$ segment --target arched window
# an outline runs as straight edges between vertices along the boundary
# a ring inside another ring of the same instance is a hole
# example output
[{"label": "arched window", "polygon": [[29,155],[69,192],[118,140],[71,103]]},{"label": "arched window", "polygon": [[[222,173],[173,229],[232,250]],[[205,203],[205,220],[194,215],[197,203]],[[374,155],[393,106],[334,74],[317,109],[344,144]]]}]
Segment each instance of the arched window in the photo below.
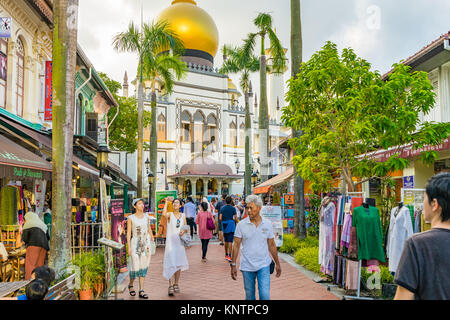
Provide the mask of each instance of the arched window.
[{"label": "arched window", "polygon": [[233,146],[237,146],[237,127],[235,121],[231,122],[229,127],[230,129],[230,145]]},{"label": "arched window", "polygon": [[217,138],[217,121],[216,117],[212,114],[210,114],[207,119],[207,142],[216,144]]},{"label": "arched window", "polygon": [[166,119],[164,115],[162,114],[160,114],[157,120],[157,140],[159,141],[163,141],[167,140],[166,129]]},{"label": "arched window", "polygon": [[245,144],[245,124],[243,123],[241,123],[239,133],[240,146],[244,146]]},{"label": "arched window", "polygon": [[8,43],[7,38],[0,38],[0,108],[6,108],[7,78],[7,67],[8,47]]},{"label": "arched window", "polygon": [[192,133],[192,128],[191,124],[192,120],[190,113],[187,111],[183,111],[182,115],[181,116],[181,124],[183,132],[182,135],[182,142],[189,142],[191,141]]},{"label": "arched window", "polygon": [[197,111],[194,116],[194,127],[193,134],[194,152],[202,152],[203,144],[203,135],[205,123],[205,119],[203,115],[200,111]]},{"label": "arched window", "polygon": [[18,38],[16,44],[17,66],[17,71],[16,94],[16,114],[21,117],[23,117],[23,108],[24,86],[24,66],[25,52],[24,48],[23,43],[20,38]]}]

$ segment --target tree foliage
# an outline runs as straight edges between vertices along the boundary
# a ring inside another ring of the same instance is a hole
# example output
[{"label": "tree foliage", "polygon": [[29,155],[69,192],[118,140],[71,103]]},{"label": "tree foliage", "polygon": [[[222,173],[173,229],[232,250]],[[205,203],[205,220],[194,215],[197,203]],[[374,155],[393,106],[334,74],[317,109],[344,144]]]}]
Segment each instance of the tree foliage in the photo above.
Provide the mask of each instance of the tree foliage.
[{"label": "tree foliage", "polygon": [[[370,63],[356,55],[351,48],[343,49],[341,57],[335,44],[328,42],[322,49],[314,54],[308,62],[302,64],[298,78],[289,80],[289,90],[287,94],[288,107],[283,108],[283,122],[294,128],[303,128],[303,137],[291,139],[290,144],[298,153],[292,160],[304,179],[311,181],[313,190],[329,190],[332,179],[342,174],[351,192],[355,187],[354,178],[384,177],[391,171],[402,169],[408,166],[408,160],[399,156],[402,147],[411,144],[414,150],[427,145],[437,145],[450,135],[450,123],[420,122],[420,113],[428,114],[436,102],[433,88],[425,72],[410,72],[410,67],[400,64],[394,64],[394,71],[385,82],[377,71],[371,71]],[[394,149],[393,155],[383,162],[377,161],[373,153],[381,149]],[[428,163],[437,159],[437,152],[422,152],[420,159]]]},{"label": "tree foliage", "polygon": [[[112,150],[123,151],[130,153],[134,153],[137,149],[138,114],[137,105],[137,100],[133,97],[123,97],[118,95],[119,90],[123,88],[120,83],[111,79],[104,73],[99,72],[99,75],[113,95],[119,105],[119,113],[109,128],[109,145]],[[108,118],[110,122],[117,113],[117,108],[113,105],[108,112]],[[148,126],[151,120],[151,116],[150,112],[144,110],[144,126]]]}]

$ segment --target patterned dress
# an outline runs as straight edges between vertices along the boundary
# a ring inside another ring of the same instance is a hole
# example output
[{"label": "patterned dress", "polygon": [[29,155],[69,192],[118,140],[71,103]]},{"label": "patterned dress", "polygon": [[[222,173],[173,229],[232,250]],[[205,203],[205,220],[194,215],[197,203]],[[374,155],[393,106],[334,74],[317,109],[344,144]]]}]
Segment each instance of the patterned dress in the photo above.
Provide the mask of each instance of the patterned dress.
[{"label": "patterned dress", "polygon": [[139,218],[134,215],[129,216],[128,219],[131,219],[132,225],[132,235],[130,243],[131,247],[131,253],[129,271],[129,275],[132,280],[138,277],[144,277],[146,276],[151,259],[150,244],[151,238],[149,232],[150,223],[148,214],[144,214],[143,218]]}]

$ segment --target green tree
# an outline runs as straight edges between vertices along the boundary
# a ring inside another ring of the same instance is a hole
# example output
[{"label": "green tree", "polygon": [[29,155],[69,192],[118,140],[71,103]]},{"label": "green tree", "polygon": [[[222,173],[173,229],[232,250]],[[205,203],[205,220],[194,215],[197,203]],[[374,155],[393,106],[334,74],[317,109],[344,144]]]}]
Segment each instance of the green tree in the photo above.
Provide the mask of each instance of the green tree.
[{"label": "green tree", "polygon": [[[116,116],[114,122],[110,125],[108,135],[110,148],[114,150],[123,151],[130,153],[134,153],[137,149],[138,146],[136,138],[138,133],[138,113],[136,101],[135,97],[123,97],[118,95],[119,90],[122,89],[121,84],[117,81],[111,79],[104,73],[99,72],[99,75],[106,85],[119,105],[119,112],[117,115],[117,108],[113,105],[108,112],[108,119],[112,120]],[[149,126],[151,119],[151,112],[143,110],[143,126]]]},{"label": "green tree", "polygon": [[[291,0],[291,59],[292,63],[291,68],[291,77],[296,79],[302,63],[302,41],[301,8],[300,0]],[[294,235],[302,239],[306,238],[305,206],[304,189],[304,181],[300,174],[296,174],[294,177]],[[300,138],[302,134],[301,130],[297,130],[293,127],[292,131],[295,138]],[[296,150],[294,150],[294,155],[296,155]]]},{"label": "green tree", "polygon": [[53,29],[53,83],[52,156],[53,165],[52,176],[52,233],[49,256],[49,264],[55,271],[57,278],[62,275],[67,264],[71,259],[71,231],[70,227],[71,221],[71,203],[72,181],[73,133],[73,116],[75,100],[75,85],[77,38],[77,30],[78,0],[59,0],[54,2]]},{"label": "green tree", "polygon": [[239,48],[225,45],[222,49],[223,54],[226,58],[220,71],[222,73],[228,74],[229,73],[241,73],[240,84],[241,88],[244,93],[245,101],[245,164],[244,187],[244,191],[245,195],[251,195],[251,173],[252,169],[250,160],[251,152],[250,140],[251,124],[249,100],[250,82],[250,74],[259,70],[259,59],[249,51],[245,51],[243,47]]},{"label": "green tree", "polygon": [[[256,43],[257,37],[260,37],[261,42],[260,61],[260,99],[259,122],[259,137],[261,168],[261,182],[268,180],[269,128],[268,102],[267,99],[267,72],[268,70],[274,73],[284,73],[287,63],[284,49],[273,28],[272,17],[269,13],[260,13],[253,21],[258,30],[256,33],[250,33],[245,41],[244,50],[244,55],[248,56],[254,51]],[[273,62],[270,68],[267,64],[265,45],[265,40],[267,36],[270,42],[269,53]]]},{"label": "green tree", "polygon": [[[156,110],[157,104],[156,97],[157,83],[160,89],[166,95],[172,93],[175,81],[180,79],[187,73],[187,66],[181,59],[180,53],[184,52],[184,46],[181,40],[175,32],[171,30],[170,24],[165,21],[161,21],[153,24],[144,26],[144,34],[146,39],[149,39],[146,50],[143,55],[143,79],[151,82],[151,116],[150,145],[150,169],[156,176],[157,168],[157,149]],[[156,212],[156,187],[152,188],[151,201],[153,212]]]},{"label": "green tree", "polygon": [[[402,169],[408,165],[408,160],[399,156],[402,146],[411,145],[414,150],[427,145],[437,145],[450,135],[450,123],[420,122],[420,112],[427,114],[433,107],[436,98],[426,72],[410,72],[410,67],[400,64],[394,64],[394,70],[387,81],[383,81],[378,71],[370,71],[371,64],[356,55],[352,49],[344,49],[341,57],[335,44],[328,42],[322,49],[314,54],[308,62],[303,63],[297,78],[289,80],[289,90],[287,94],[288,107],[283,108],[283,121],[295,129],[302,128],[303,135],[290,141],[291,146],[298,152],[292,161],[303,177],[311,181],[313,190],[329,190],[333,174],[343,175],[349,191],[354,191],[356,184],[354,178],[368,179],[375,177],[386,177],[390,171]],[[376,150],[393,148],[393,155],[383,162],[377,161],[373,154]],[[439,157],[435,151],[421,152],[420,161],[429,164]]]},{"label": "green tree", "polygon": [[[161,50],[167,50],[182,47],[182,42],[170,28],[166,22],[161,22],[151,25],[143,24],[141,30],[132,22],[130,22],[128,29],[115,35],[113,39],[113,43],[114,49],[120,52],[133,52],[138,54],[139,62],[138,72],[139,76],[138,97],[138,178],[137,176],[138,197],[142,197],[143,185],[142,172],[143,174],[143,115],[144,111],[143,104],[143,62],[144,56],[148,56],[149,51],[158,45]],[[156,30],[160,30],[158,34],[152,31]]]}]

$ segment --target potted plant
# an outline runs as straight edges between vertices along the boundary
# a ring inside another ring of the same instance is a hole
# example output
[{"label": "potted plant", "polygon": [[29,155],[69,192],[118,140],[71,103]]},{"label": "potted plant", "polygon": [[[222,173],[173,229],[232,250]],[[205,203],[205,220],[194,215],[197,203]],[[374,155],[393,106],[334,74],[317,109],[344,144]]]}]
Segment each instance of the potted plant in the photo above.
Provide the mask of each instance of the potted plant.
[{"label": "potted plant", "polygon": [[397,288],[397,284],[394,283],[394,278],[389,271],[388,267],[383,267],[382,266],[381,271],[382,292],[384,298],[389,300],[393,299],[396,293]]},{"label": "potted plant", "polygon": [[91,300],[92,294],[93,283],[95,279],[95,268],[96,270],[95,258],[93,254],[89,252],[84,252],[80,254],[80,255],[73,259],[73,264],[79,268],[80,274],[80,288],[78,291],[80,301],[81,300]]},{"label": "potted plant", "polygon": [[94,255],[94,264],[92,269],[94,273],[93,278],[93,286],[95,294],[95,298],[97,298],[102,294],[104,289],[105,273],[105,262],[103,250],[99,251],[97,251]]}]

